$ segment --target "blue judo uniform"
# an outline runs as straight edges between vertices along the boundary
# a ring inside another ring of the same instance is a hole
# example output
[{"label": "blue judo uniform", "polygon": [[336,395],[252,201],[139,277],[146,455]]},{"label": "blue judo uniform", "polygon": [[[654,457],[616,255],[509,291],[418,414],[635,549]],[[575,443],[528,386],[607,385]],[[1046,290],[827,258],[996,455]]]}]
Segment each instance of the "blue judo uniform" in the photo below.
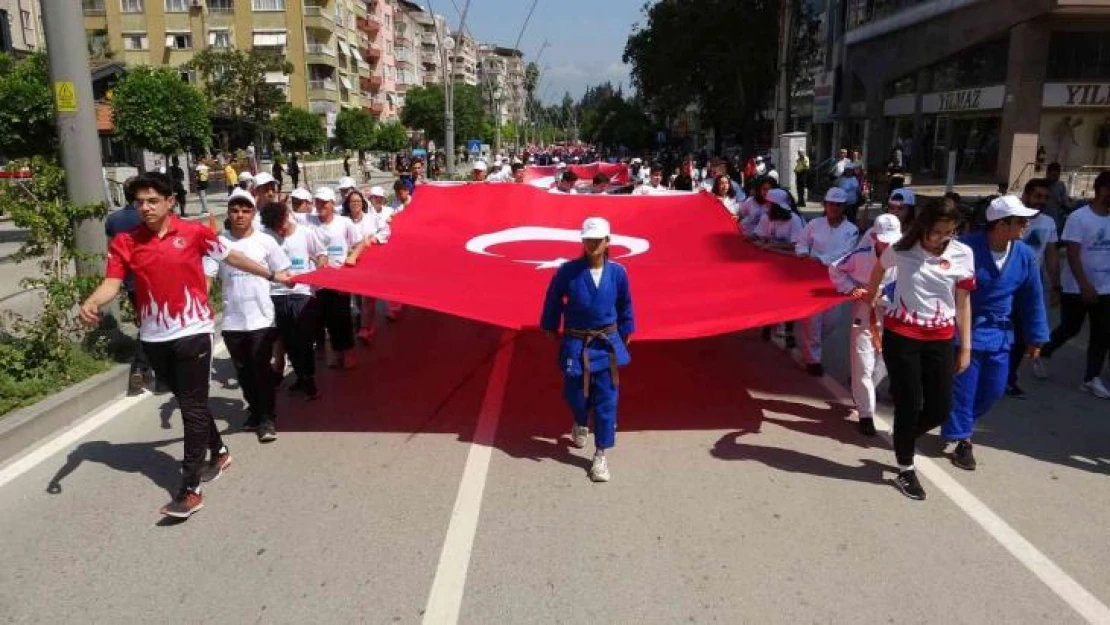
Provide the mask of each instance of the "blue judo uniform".
[{"label": "blue judo uniform", "polygon": [[975,232],[961,239],[974,251],[976,287],[971,294],[972,338],[972,356],[969,368],[954,379],[952,408],[949,418],[942,428],[942,437],[949,440],[959,440],[971,438],[976,421],[990,410],[1004,394],[1008,375],[1009,351],[1014,341],[1012,313],[1016,305],[1022,329],[1029,345],[1045,344],[1049,338],[1040,272],[1033,249],[1021,241],[1013,241],[1007,258],[1000,270],[991,253],[986,232]]},{"label": "blue judo uniform", "polygon": [[591,409],[594,415],[595,442],[598,449],[607,449],[615,444],[619,380],[615,368],[629,364],[631,358],[624,342],[634,331],[632,299],[626,270],[619,264],[605,260],[599,285],[595,284],[585,257],[563,264],[552,278],[545,300],[540,325],[545,331],[558,332],[562,324],[563,336],[559,353],[559,367],[564,376],[564,395],[578,426],[587,426]]}]

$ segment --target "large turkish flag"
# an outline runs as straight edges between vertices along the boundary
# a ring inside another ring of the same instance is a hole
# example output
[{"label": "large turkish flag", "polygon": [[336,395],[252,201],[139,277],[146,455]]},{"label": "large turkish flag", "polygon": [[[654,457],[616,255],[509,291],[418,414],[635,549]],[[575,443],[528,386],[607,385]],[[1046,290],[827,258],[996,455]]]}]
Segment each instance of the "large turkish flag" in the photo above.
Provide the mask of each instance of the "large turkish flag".
[{"label": "large turkish flag", "polygon": [[317,286],[388,299],[514,329],[537,326],[546,289],[559,262],[582,254],[579,232],[584,218],[598,215],[611,221],[611,258],[629,269],[638,339],[681,339],[719,334],[808,316],[843,300],[831,287],[826,268],[816,262],[763,251],[742,239],[729,215],[714,198],[702,193],[678,196],[569,195],[547,193],[526,184],[473,184],[456,186],[421,185],[411,206],[393,220],[390,243],[367,249],[356,267],[321,270],[300,276],[299,281]]},{"label": "large turkish flag", "polygon": [[[627,166],[620,164],[613,164],[597,162],[583,165],[573,163],[566,168],[578,175],[579,180],[585,183],[591,181],[596,174],[603,173],[610,176],[610,183],[614,185],[627,185],[630,181],[629,170]],[[525,182],[535,186],[548,187],[555,183],[560,172],[558,166],[525,166]]]}]

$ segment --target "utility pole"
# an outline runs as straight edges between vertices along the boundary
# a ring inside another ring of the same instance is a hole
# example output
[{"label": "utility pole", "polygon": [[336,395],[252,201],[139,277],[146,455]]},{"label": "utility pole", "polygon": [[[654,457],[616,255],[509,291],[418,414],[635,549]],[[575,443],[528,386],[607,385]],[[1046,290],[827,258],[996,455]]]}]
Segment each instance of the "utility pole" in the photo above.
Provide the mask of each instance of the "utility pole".
[{"label": "utility pole", "polygon": [[[447,154],[447,170],[449,175],[453,175],[455,170],[454,164],[455,122],[453,109],[454,91],[454,60],[456,55],[452,54],[449,58],[449,73],[448,80],[445,86],[445,150]],[[459,40],[453,48],[461,50],[464,46],[465,38],[465,23],[471,0],[466,0],[460,18],[460,23],[457,31]]]},{"label": "utility pole", "polygon": [[[106,201],[103,192],[103,169],[96,123],[91,76],[88,64],[84,18],[80,4],[76,2],[43,2],[41,6],[48,53],[49,71],[56,99],[56,124],[69,201],[76,205],[102,204]],[[88,219],[76,225],[76,241],[79,251],[88,255],[102,255],[107,248],[102,219]],[[78,276],[95,276],[100,274],[102,266],[100,262],[79,259],[77,263]]]},{"label": "utility pole", "polygon": [[791,87],[788,83],[790,74],[788,70],[790,62],[790,54],[793,48],[793,38],[794,34],[793,21],[793,10],[794,0],[780,0],[778,75],[775,104],[774,133],[773,141],[777,143],[780,136],[787,131],[789,121],[788,117],[789,99]]}]

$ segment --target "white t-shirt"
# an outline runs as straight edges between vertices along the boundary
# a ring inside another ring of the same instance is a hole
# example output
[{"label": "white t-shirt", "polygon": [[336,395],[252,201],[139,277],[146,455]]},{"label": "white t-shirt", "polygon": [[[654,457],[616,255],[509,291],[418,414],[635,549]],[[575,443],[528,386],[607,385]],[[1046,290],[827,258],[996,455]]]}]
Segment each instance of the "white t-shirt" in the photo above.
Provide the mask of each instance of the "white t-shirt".
[{"label": "white t-shirt", "polygon": [[350,250],[363,240],[359,229],[349,218],[336,214],[328,224],[323,224],[317,215],[308,215],[305,220],[306,224],[317,229],[321,236],[328,258],[328,265],[334,267],[340,267],[344,265]]},{"label": "white t-shirt", "polygon": [[[289,272],[295,276],[311,272],[316,269],[315,258],[326,253],[326,247],[320,234],[315,228],[304,225],[296,225],[294,231],[287,237],[280,237],[268,231],[265,232],[275,238],[290,262]],[[271,295],[310,295],[312,291],[310,286],[305,284],[296,284],[291,288],[274,282],[271,286]]]},{"label": "white t-shirt", "polygon": [[740,212],[740,203],[734,198],[727,196],[720,197],[715,195],[729,213],[734,216],[738,216]]},{"label": "white t-shirt", "polygon": [[634,189],[633,195],[652,195],[665,193],[667,190],[664,186],[654,187],[649,184],[642,184]]},{"label": "white t-shirt", "polygon": [[886,313],[886,327],[906,337],[922,340],[950,340],[955,336],[956,322],[956,303],[955,292],[958,287],[970,291],[975,289],[974,254],[968,246],[956,240],[951,240],[940,257],[924,252],[919,243],[905,251],[897,251],[893,245],[885,250],[879,261],[884,269],[896,268],[897,276],[892,304]]},{"label": "white t-shirt", "polygon": [[791,213],[791,219],[783,221],[772,221],[766,213],[762,216],[755,230],[755,235],[759,237],[772,240],[778,243],[796,243],[805,227],[805,221],[795,213]]},{"label": "white t-shirt", "polygon": [[367,214],[367,218],[371,220],[371,225],[365,232],[366,236],[372,239],[375,244],[383,244],[387,243],[391,234],[391,229],[390,225],[394,212],[390,207],[383,206],[380,212],[371,207]]},{"label": "white t-shirt", "polygon": [[589,269],[592,279],[595,284],[595,286],[599,287],[603,271],[603,267],[601,268],[593,268]]},{"label": "white t-shirt", "polygon": [[[223,331],[251,331],[274,326],[274,308],[271,296],[271,283],[264,278],[240,270],[221,262],[218,275],[221,282],[224,306],[222,327]],[[275,272],[283,271],[291,268],[291,263],[279,244],[271,235],[257,231],[239,240],[226,235],[219,236],[227,248],[238,251],[245,256]]]},{"label": "white t-shirt", "polygon": [[827,266],[843,257],[855,248],[859,239],[859,232],[857,227],[846,219],[842,219],[841,223],[835,228],[831,227],[826,217],[822,216],[807,223],[797,241],[795,250],[798,255],[815,257]]},{"label": "white t-shirt", "polygon": [[992,249],[990,251],[993,260],[997,268],[1001,270],[1005,263],[1011,251],[1011,244],[1008,242],[1005,250],[999,252]]},{"label": "white t-shirt", "polygon": [[1023,241],[1033,250],[1038,266],[1042,264],[1047,247],[1058,242],[1057,226],[1053,218],[1043,213],[1039,213],[1028,225],[1023,236]]},{"label": "white t-shirt", "polygon": [[[1067,218],[1061,239],[1066,242],[1079,244],[1081,261],[1085,274],[1100,296],[1110,294],[1110,216],[1101,216],[1095,213],[1090,206],[1084,206],[1071,213]],[[1062,289],[1064,293],[1079,294],[1080,290],[1078,282],[1069,267],[1065,267],[1063,271]]]},{"label": "white t-shirt", "polygon": [[753,234],[765,214],[771,205],[769,203],[765,204],[761,204],[756,200],[755,196],[750,196],[740,204],[739,213],[741,230],[746,234]]}]

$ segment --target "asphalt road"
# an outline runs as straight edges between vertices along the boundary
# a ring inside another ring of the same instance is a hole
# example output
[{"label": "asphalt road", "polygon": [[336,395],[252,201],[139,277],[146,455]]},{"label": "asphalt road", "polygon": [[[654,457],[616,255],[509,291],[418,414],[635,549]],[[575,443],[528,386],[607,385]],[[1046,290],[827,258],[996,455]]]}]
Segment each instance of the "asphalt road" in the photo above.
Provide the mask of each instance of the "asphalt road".
[{"label": "asphalt road", "polygon": [[[819,622],[824,623],[1067,623],[1101,620],[1110,601],[1110,534],[1104,515],[1110,506],[1107,404],[1076,392],[1083,351],[1074,345],[1058,353],[1049,382],[1027,381],[1029,400],[1004,400],[977,435],[980,471],[956,470],[924,441],[936,479],[926,479],[927,502],[908,501],[890,483],[893,459],[885,440],[861,437],[833,380],[847,377],[842,335],[830,339],[829,381],[807,377],[784,351],[749,332],[696,341],[633,344],[634,362],[623,375],[620,434],[610,458],[614,481],[598,485],[587,480],[590,451],[570,448],[552,345],[542,335],[518,334],[411,308],[399,322],[382,326],[376,345],[362,350],[359,370],[322,373],[323,399],[312,403],[280,393],[279,441],[263,447],[248,433],[229,434],[234,466],[206,490],[207,507],[184,524],[165,524],[155,512],[177,485],[181,445],[180,420],[166,396],[127,400],[89,419],[107,422],[78,439],[35,451],[0,470],[0,563],[0,620],[8,622],[535,623]],[[233,432],[246,415],[225,354],[215,364],[212,406],[221,426]]]}]

